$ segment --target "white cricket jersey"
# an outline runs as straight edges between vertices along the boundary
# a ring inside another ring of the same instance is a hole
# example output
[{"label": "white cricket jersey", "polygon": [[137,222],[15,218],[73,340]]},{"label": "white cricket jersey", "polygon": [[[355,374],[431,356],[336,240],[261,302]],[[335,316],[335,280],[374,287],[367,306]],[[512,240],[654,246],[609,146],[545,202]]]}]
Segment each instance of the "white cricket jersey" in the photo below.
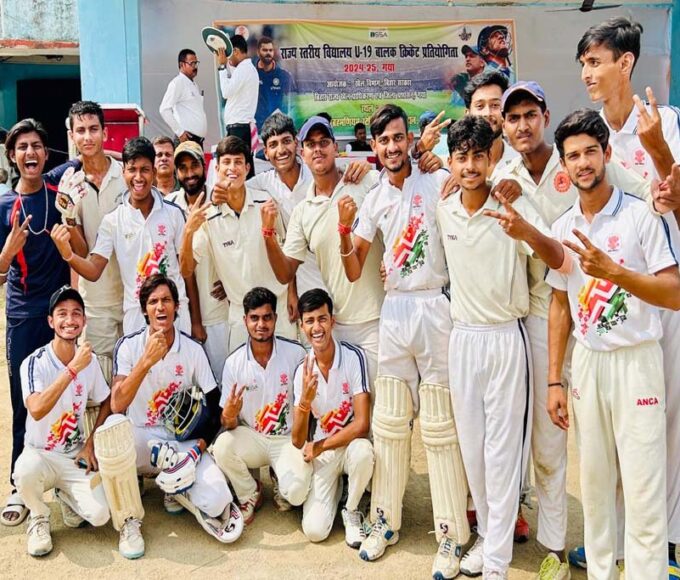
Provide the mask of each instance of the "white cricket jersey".
[{"label": "white cricket jersey", "polygon": [[[183,389],[189,389],[193,386],[198,386],[204,393],[208,393],[218,386],[203,347],[188,335],[175,329],[175,337],[172,345],[165,357],[154,365],[143,379],[133,400],[126,412],[135,426],[143,427],[162,426],[161,414],[173,394]],[[149,334],[149,328],[145,327],[136,332],[122,337],[116,344],[113,357],[113,375],[128,376],[142,357]]]},{"label": "white cricket jersey", "polygon": [[300,343],[280,337],[275,337],[272,355],[264,369],[253,356],[250,339],[230,354],[225,363],[222,379],[222,394],[219,406],[224,407],[235,383],[239,389],[245,386],[243,397],[243,404],[239,417],[241,422],[256,431],[265,435],[289,435],[292,429],[293,383],[295,371],[304,359],[306,352]]},{"label": "white cricket jersey", "polygon": [[[288,226],[294,207],[304,199],[313,177],[309,169],[298,157],[298,162],[300,166],[300,173],[297,182],[292,190],[281,180],[275,169],[259,173],[247,181],[247,185],[255,189],[266,191],[276,201],[285,229]],[[297,295],[302,295],[305,291],[316,288],[326,289],[316,262],[316,258],[312,252],[308,251],[306,259],[298,268],[296,273]]]},{"label": "white cricket jersey", "polygon": [[124,310],[140,309],[139,298],[139,290],[145,279],[155,273],[162,273],[169,277],[176,284],[180,298],[181,307],[186,307],[187,300],[184,282],[179,269],[178,256],[185,221],[182,210],[176,205],[164,199],[160,192],[154,188],[151,193],[155,202],[146,220],[140,210],[133,207],[129,201],[129,192],[124,195],[122,204],[102,218],[95,245],[90,251],[109,260],[115,251],[124,288]]},{"label": "white cricket jersey", "polygon": [[382,242],[372,244],[365,262],[363,275],[355,283],[350,283],[346,276],[339,248],[340,240],[337,228],[339,219],[337,206],[339,199],[349,194],[360,208],[368,192],[377,180],[378,172],[372,171],[358,184],[346,184],[339,180],[331,196],[316,195],[314,181],[310,182],[305,199],[294,208],[288,227],[283,252],[289,257],[301,262],[305,261],[309,251],[314,254],[325,285],[334,302],[334,313],[339,324],[358,324],[378,320],[384,296],[384,290],[379,274],[380,262],[383,250]]},{"label": "white cricket jersey", "polygon": [[[607,351],[660,339],[662,334],[659,309],[641,300],[610,281],[589,277],[581,270],[578,255],[573,254],[573,266],[570,274],[562,274],[551,269],[546,280],[555,289],[567,292],[574,326],[573,337],[588,348],[599,351]],[[577,228],[597,247],[606,252],[616,262],[628,269],[645,274],[653,274],[677,263],[670,245],[668,225],[664,218],[652,214],[645,201],[614,188],[609,201],[589,224],[584,217],[578,202],[552,225],[553,236],[559,240],[569,240],[581,248],[582,244],[571,232]]]},{"label": "white cricket jersey", "polygon": [[[553,144],[553,151],[538,184],[532,178],[521,157],[512,161],[497,179],[508,178],[516,180],[521,186],[523,195],[532,203],[548,226],[552,225],[556,219],[570,208],[578,198],[578,191],[561,165],[557,147]],[[552,289],[544,282],[548,269],[544,262],[535,256],[529,259],[530,313],[547,320]],[[651,200],[651,184],[636,173],[623,167],[614,154],[611,160],[606,166],[606,176],[609,183],[639,197]]]},{"label": "white cricket jersey", "polygon": [[223,113],[223,121],[226,126],[233,124],[246,124],[255,122],[255,113],[257,108],[259,89],[259,75],[250,58],[246,58],[235,67],[228,65],[228,69],[218,71],[220,88],[222,96],[226,101]]},{"label": "white cricket jersey", "polygon": [[510,146],[508,142],[503,139],[503,151],[501,157],[494,168],[489,178],[494,183],[499,179],[501,179],[503,174],[508,166],[514,159],[521,158],[520,154]]},{"label": "white cricket jersey", "polygon": [[[84,433],[84,424],[85,412],[88,400],[98,403],[102,402],[109,396],[110,391],[96,357],[92,356],[89,365],[78,373],[75,381],[71,381],[54,406],[43,418],[37,421],[28,413],[26,423],[25,443],[33,448],[56,452],[74,456],[79,452],[85,440]],[[66,371],[66,367],[55,354],[51,342],[35,351],[22,362],[20,370],[23,400],[25,404],[31,394],[44,392],[60,375]]]},{"label": "white cricket jersey", "polygon": [[[282,306],[286,304],[286,286],[279,283],[270,265],[263,236],[260,209],[261,205],[271,198],[269,194],[246,186],[245,202],[239,215],[226,203],[209,208],[207,219],[195,234],[193,240],[193,252],[195,261],[199,264],[205,257],[210,257],[215,266],[218,277],[222,282],[233,308],[241,308],[245,294],[253,288],[259,286],[266,287],[282,301]],[[284,238],[284,229],[281,220],[277,218],[276,229],[279,238]]]},{"label": "white cricket jersey", "polygon": [[386,271],[385,289],[403,291],[425,290],[441,288],[447,285],[448,277],[443,247],[436,224],[436,211],[442,186],[449,173],[441,169],[435,173],[423,173],[415,165],[401,190],[390,183],[388,174],[383,170],[376,185],[368,193],[359,211],[353,229],[354,235],[372,243],[379,229],[382,233],[384,248],[383,261]]},{"label": "white cricket jersey", "polygon": [[[634,170],[645,179],[651,179],[659,177],[651,157],[643,147],[637,133],[637,126],[639,115],[638,107],[633,105],[631,112],[621,129],[617,132],[609,124],[603,110],[599,112],[610,130],[609,142],[614,152],[624,167]],[[667,105],[658,105],[659,114],[661,118],[663,135],[676,161],[680,161],[680,109]],[[645,102],[646,110],[651,113],[651,106]]]},{"label": "white cricket jersey", "polygon": [[[354,419],[353,396],[369,392],[369,385],[366,356],[361,348],[352,344],[334,339],[335,347],[335,353],[333,363],[326,382],[315,360],[314,365],[314,371],[317,375],[318,380],[316,396],[311,406],[311,413],[315,421],[315,426],[312,440],[316,441],[327,438],[339,431]],[[296,403],[300,401],[302,394],[304,365],[300,365],[295,373],[294,386],[295,399]]]},{"label": "white cricket jersey", "polygon": [[[460,191],[439,202],[437,210],[437,222],[444,247],[451,283],[451,313],[453,321],[471,324],[499,324],[525,317],[529,311],[529,299],[527,269],[527,260],[534,252],[527,243],[512,239],[504,232],[496,219],[482,215],[485,209],[506,213],[502,205],[490,195],[482,207],[470,217],[461,200]],[[514,209],[541,232],[550,235],[549,230],[532,204],[521,196],[513,205]]]},{"label": "white cricket jersey", "polygon": [[[122,201],[123,195],[127,189],[123,176],[121,163],[108,156],[109,168],[103,179],[99,189],[92,183],[86,180],[82,183],[86,192],[77,206],[77,212],[78,222],[82,225],[84,236],[89,248],[93,248],[96,242],[98,230],[104,216],[115,209]],[[78,289],[87,307],[110,307],[122,311],[123,301],[123,285],[116,257],[112,256],[98,281],[93,283],[80,276],[78,282]],[[64,187],[60,184],[60,190]]]},{"label": "white cricket jersey", "polygon": [[207,134],[207,118],[204,108],[204,97],[197,83],[182,73],[179,73],[168,85],[159,109],[160,114],[178,138],[185,130],[203,139]]},{"label": "white cricket jersey", "polygon": [[[219,281],[215,267],[210,256],[206,256],[206,258],[196,265],[195,272],[195,276],[198,289],[202,324],[206,326],[227,322],[229,314],[229,303],[228,298],[220,301],[214,298],[211,294],[212,289],[215,282]],[[165,197],[166,201],[173,203],[180,207],[186,216],[190,210],[184,190],[182,189],[172,193]]]}]

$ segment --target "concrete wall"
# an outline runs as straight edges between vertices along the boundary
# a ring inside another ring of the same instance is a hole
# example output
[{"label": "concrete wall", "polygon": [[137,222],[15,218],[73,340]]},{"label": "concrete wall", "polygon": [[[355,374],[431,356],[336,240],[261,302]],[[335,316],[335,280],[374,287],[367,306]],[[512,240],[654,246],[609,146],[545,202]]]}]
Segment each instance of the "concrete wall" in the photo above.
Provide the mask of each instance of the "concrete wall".
[{"label": "concrete wall", "polygon": [[575,108],[591,105],[580,79],[580,67],[574,61],[576,44],[585,30],[591,25],[616,15],[628,15],[641,22],[645,30],[641,59],[635,71],[634,84],[639,92],[650,84],[661,102],[667,101],[669,96],[670,38],[670,7],[643,8],[632,7],[582,13],[578,12],[550,12],[547,6],[464,7],[366,6],[347,6],[320,4],[243,3],[214,0],[145,0],[141,3],[142,73],[142,105],[150,122],[145,131],[148,136],[169,132],[159,115],[158,108],[168,82],[177,73],[176,54],[181,48],[190,47],[196,51],[201,64],[197,81],[205,93],[205,103],[210,126],[208,143],[215,143],[219,137],[216,84],[214,73],[214,58],[202,42],[200,29],[216,20],[230,20],[246,22],[256,20],[297,19],[385,21],[470,20],[498,18],[513,18],[516,22],[518,78],[538,80],[546,90],[555,125],[564,115]]},{"label": "concrete wall", "polygon": [[77,0],[0,0],[0,39],[19,39],[39,41],[63,41],[78,42]]}]

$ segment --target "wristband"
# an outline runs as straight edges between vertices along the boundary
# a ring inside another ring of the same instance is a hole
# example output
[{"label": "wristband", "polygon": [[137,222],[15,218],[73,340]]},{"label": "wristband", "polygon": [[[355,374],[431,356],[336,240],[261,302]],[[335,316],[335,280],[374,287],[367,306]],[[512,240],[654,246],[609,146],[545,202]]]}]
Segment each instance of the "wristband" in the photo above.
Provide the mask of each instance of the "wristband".
[{"label": "wristband", "polygon": [[70,263],[73,259],[75,255],[76,254],[72,251],[71,255],[67,258],[64,258],[64,262],[65,261],[68,263]]},{"label": "wristband", "polygon": [[66,369],[67,372],[73,381],[75,381],[77,377],[77,373],[71,366],[67,366]]},{"label": "wristband", "polygon": [[353,246],[349,252],[343,254],[341,251],[340,255],[343,259],[344,258],[349,256],[353,254],[355,251],[354,247]]},{"label": "wristband", "polygon": [[270,238],[275,236],[275,232],[276,233],[274,228],[262,228],[262,236],[266,238]]},{"label": "wristband", "polygon": [[346,226],[339,222],[337,228],[340,235],[347,235],[351,234],[352,230],[351,226]]},{"label": "wristband", "polygon": [[554,386],[564,387],[564,386],[562,382],[551,382],[553,383],[548,383],[548,387],[556,387]]},{"label": "wristband", "polygon": [[8,268],[7,271],[3,272],[0,272],[0,277],[7,277],[10,271],[10,268]]},{"label": "wristband", "polygon": [[308,413],[311,411],[311,407],[309,406],[307,406],[302,403],[298,404],[298,409],[306,413]]}]

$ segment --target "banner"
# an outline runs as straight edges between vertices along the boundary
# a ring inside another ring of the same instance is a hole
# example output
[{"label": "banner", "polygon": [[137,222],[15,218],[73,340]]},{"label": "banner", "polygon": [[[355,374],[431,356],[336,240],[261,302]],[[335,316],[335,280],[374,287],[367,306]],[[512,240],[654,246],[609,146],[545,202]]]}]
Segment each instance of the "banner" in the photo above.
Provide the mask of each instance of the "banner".
[{"label": "banner", "polygon": [[310,22],[232,23],[219,20],[213,24],[229,35],[240,34],[246,38],[251,56],[260,76],[260,91],[256,121],[259,128],[267,116],[278,109],[292,116],[298,128],[309,116],[324,112],[330,115],[337,136],[353,136],[353,126],[359,122],[367,123],[372,113],[385,103],[394,103],[404,108],[408,115],[411,130],[418,132],[418,120],[424,112],[446,110],[448,117],[459,118],[464,113],[463,90],[469,79],[487,70],[501,70],[513,83],[516,76],[516,50],[513,19],[488,21],[405,23]]}]

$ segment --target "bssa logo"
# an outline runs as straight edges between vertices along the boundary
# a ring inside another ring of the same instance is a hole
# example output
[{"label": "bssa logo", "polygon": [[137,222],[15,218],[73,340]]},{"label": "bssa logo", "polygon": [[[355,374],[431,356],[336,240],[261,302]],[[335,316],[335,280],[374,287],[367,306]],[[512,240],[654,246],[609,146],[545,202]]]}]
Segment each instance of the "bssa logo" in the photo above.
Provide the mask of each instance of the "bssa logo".
[{"label": "bssa logo", "polygon": [[389,33],[388,29],[382,28],[380,29],[369,30],[369,39],[385,39],[389,38]]}]

